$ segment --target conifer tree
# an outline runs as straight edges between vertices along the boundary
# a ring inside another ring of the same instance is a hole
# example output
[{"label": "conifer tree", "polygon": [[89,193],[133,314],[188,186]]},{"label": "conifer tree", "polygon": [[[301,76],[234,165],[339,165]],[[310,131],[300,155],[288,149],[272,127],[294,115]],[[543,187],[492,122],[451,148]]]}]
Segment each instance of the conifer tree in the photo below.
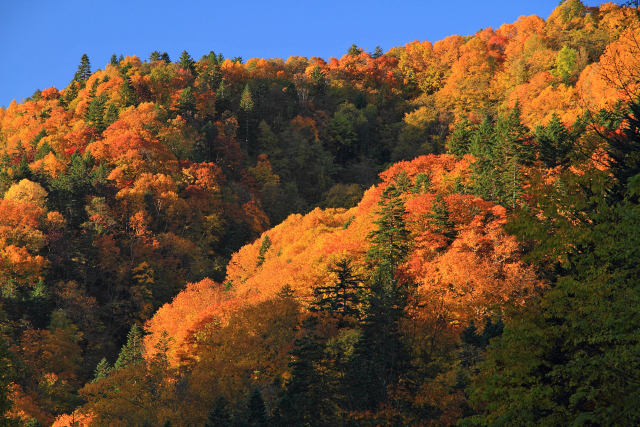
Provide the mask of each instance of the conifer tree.
[{"label": "conifer tree", "polygon": [[249,86],[247,82],[243,91],[240,102],[240,107],[243,111],[245,116],[245,143],[248,143],[249,129],[249,121],[250,115],[254,108],[254,103]]},{"label": "conifer tree", "polygon": [[110,64],[114,66],[118,66],[119,65],[119,61],[115,53],[111,56],[110,60]]},{"label": "conifer tree", "polygon": [[184,50],[181,55],[179,59],[179,63],[182,69],[189,71],[193,74],[195,74],[196,69],[195,68],[195,62],[190,55],[186,50]]},{"label": "conifer tree", "polygon": [[91,75],[91,67],[89,59],[86,53],[81,56],[81,61],[75,74],[73,80],[77,81],[83,85],[88,79]]},{"label": "conifer tree", "polygon": [[107,377],[112,369],[112,368],[106,359],[107,358],[102,358],[98,364],[97,365],[94,372],[94,377],[92,381],[94,383],[102,379]]},{"label": "conifer tree", "polygon": [[459,157],[461,157],[469,152],[472,134],[471,127],[471,123],[467,117],[464,117],[463,119],[456,123],[454,129],[449,138],[447,145],[449,152]]},{"label": "conifer tree", "polygon": [[127,342],[122,348],[114,365],[114,369],[122,369],[142,362],[143,358],[143,335],[142,331],[136,323],[131,328],[127,336]]},{"label": "conifer tree", "polygon": [[268,421],[265,404],[261,393],[259,389],[255,388],[251,394],[247,406],[247,425],[253,427],[265,426],[268,425]]},{"label": "conifer tree", "polygon": [[257,261],[257,267],[259,267],[263,264],[265,260],[265,256],[271,245],[271,241],[267,234],[265,236],[262,241]]},{"label": "conifer tree", "polygon": [[356,345],[346,377],[350,397],[356,409],[373,409],[386,398],[388,392],[394,387],[408,360],[408,353],[402,342],[399,324],[404,315],[409,295],[412,290],[412,284],[397,275],[397,269],[405,260],[409,250],[409,233],[405,224],[405,209],[401,194],[396,185],[391,182],[384,190],[379,204],[378,219],[374,222],[378,227],[369,236],[371,245],[366,257],[372,271],[368,301],[365,309],[361,335]]},{"label": "conifer tree", "polygon": [[213,427],[226,426],[231,425],[231,414],[229,406],[230,404],[228,400],[223,396],[219,396],[216,400],[213,408],[209,414],[205,427]]},{"label": "conifer tree", "polygon": [[561,121],[558,115],[554,113],[549,123],[545,126],[540,126],[536,128],[535,135],[540,155],[540,159],[544,162],[547,167],[552,168],[561,165],[565,165],[568,161],[568,156],[573,147],[573,138],[571,134]]},{"label": "conifer tree", "polygon": [[137,101],[135,91],[132,85],[128,76],[124,74],[123,78],[123,82],[119,92],[122,104],[123,107],[127,107],[132,105],[136,105]]},{"label": "conifer tree", "polygon": [[324,344],[316,332],[318,320],[315,316],[310,316],[302,322],[303,336],[296,340],[294,350],[290,353],[293,360],[288,364],[292,368],[291,377],[286,385],[286,389],[279,403],[277,413],[277,424],[287,426],[312,425],[335,425],[335,416],[337,412],[337,407],[333,399],[335,389],[335,385],[328,374],[324,358]]},{"label": "conifer tree", "polygon": [[449,243],[455,238],[456,232],[454,228],[454,222],[450,220],[450,214],[445,201],[441,194],[438,192],[433,202],[431,212],[427,216],[430,227],[435,231],[443,235],[447,238]]},{"label": "conifer tree", "polygon": [[316,286],[313,291],[314,297],[310,309],[313,311],[323,311],[340,318],[343,321],[349,318],[359,319],[361,316],[361,310],[360,305],[362,301],[363,282],[361,278],[353,273],[351,262],[347,259],[342,259],[328,270],[337,276],[337,280],[331,284]]}]

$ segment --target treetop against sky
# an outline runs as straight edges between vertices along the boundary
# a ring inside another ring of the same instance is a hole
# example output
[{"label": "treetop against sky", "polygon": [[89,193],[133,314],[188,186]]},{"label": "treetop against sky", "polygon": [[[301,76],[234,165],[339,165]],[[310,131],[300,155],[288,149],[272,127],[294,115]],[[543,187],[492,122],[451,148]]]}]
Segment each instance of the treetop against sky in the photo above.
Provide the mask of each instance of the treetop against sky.
[{"label": "treetop against sky", "polygon": [[[211,2],[200,0],[185,2],[173,2],[169,0],[125,2],[121,0],[107,3],[72,0],[58,3],[41,0],[32,2],[1,2],[0,7],[0,50],[4,57],[0,69],[0,106],[29,97],[35,90],[56,86],[59,90],[67,86],[82,54],[87,53],[95,70],[107,64],[112,54],[137,55],[143,60],[154,50],[167,51],[174,61],[185,48],[196,59],[212,50],[233,58],[308,56],[339,57],[354,43],[371,52],[379,45],[385,50],[416,40],[436,41],[452,34],[472,34],[482,28],[515,21],[519,16],[533,14],[546,18],[558,4],[558,0],[519,1],[501,0],[447,2],[411,0],[396,2],[355,0],[346,2],[334,0],[317,3],[288,0],[239,2]],[[584,0],[587,5],[601,4],[600,0]]]}]

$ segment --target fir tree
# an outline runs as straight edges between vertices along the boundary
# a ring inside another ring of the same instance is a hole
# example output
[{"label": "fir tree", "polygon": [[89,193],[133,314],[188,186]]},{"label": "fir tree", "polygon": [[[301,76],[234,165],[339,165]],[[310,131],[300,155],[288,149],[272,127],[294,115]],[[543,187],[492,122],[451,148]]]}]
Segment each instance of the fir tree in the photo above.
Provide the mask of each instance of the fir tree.
[{"label": "fir tree", "polygon": [[247,82],[243,91],[240,102],[240,107],[244,113],[245,117],[245,143],[249,144],[248,143],[249,129],[249,123],[250,115],[254,108],[254,103],[249,86]]},{"label": "fir tree", "polygon": [[127,336],[127,342],[122,348],[114,365],[114,369],[121,369],[143,362],[143,351],[144,347],[142,330],[138,326],[136,323],[131,328]]},{"label": "fir tree", "polygon": [[277,424],[285,426],[316,425],[335,425],[335,415],[338,409],[333,399],[335,385],[328,374],[324,359],[324,344],[316,332],[318,320],[315,316],[310,316],[302,322],[303,336],[296,340],[294,349],[291,354],[293,360],[289,363],[291,370],[291,377],[286,385],[286,390],[280,400],[277,411]]},{"label": "fir tree", "polygon": [[121,101],[123,107],[127,107],[132,105],[136,105],[137,101],[135,91],[130,81],[130,79],[127,75],[123,75],[123,82],[119,92]]},{"label": "fir tree", "polygon": [[196,70],[195,66],[195,62],[190,55],[186,50],[184,50],[181,55],[179,59],[179,63],[182,69],[189,71],[194,75]]},{"label": "fir tree", "polygon": [[81,56],[81,61],[75,74],[73,80],[77,81],[83,85],[88,79],[91,75],[91,67],[89,59],[86,53]]},{"label": "fir tree", "polygon": [[407,365],[408,353],[403,344],[399,324],[404,316],[409,295],[413,288],[412,284],[397,275],[397,269],[405,260],[409,250],[409,233],[406,227],[404,217],[406,213],[400,192],[394,183],[390,183],[384,190],[379,204],[378,219],[374,222],[378,227],[369,236],[371,245],[366,257],[373,272],[370,282],[369,295],[363,321],[361,335],[356,345],[346,377],[351,399],[356,409],[374,409],[378,404],[386,399],[387,392],[394,388],[399,377]]},{"label": "fir tree", "polygon": [[572,149],[574,139],[570,132],[564,125],[557,114],[554,113],[551,119],[547,125],[537,127],[535,133],[535,137],[540,155],[540,158],[548,168],[553,168],[559,165],[566,165],[569,159],[568,156]]},{"label": "fir tree", "polygon": [[457,122],[447,144],[448,150],[451,154],[461,157],[465,154],[469,153],[472,135],[471,124],[467,117]]},{"label": "fir tree", "polygon": [[360,305],[362,301],[363,282],[361,278],[353,273],[351,263],[348,259],[344,259],[337,262],[329,271],[337,276],[337,280],[330,284],[315,287],[313,292],[314,296],[310,309],[313,311],[323,311],[340,318],[343,321],[348,318],[360,319],[361,315],[361,310]]},{"label": "fir tree", "polygon": [[454,222],[450,220],[450,214],[445,201],[441,194],[438,192],[432,204],[431,212],[427,214],[428,222],[432,230],[443,235],[447,238],[449,243],[455,238],[456,232],[454,226],[455,226]]},{"label": "fir tree", "polygon": [[115,53],[111,56],[110,60],[110,64],[114,66],[118,66],[119,65],[119,61]]},{"label": "fir tree", "polygon": [[102,379],[107,377],[113,368],[110,365],[106,359],[107,358],[102,358],[98,364],[97,365],[94,372],[94,377],[92,381],[94,383]]},{"label": "fir tree", "polygon": [[106,127],[104,120],[105,110],[105,105],[108,99],[105,94],[101,94],[90,101],[85,118],[85,120],[100,134]]},{"label": "fir tree", "polygon": [[268,423],[266,409],[262,395],[259,389],[255,388],[251,394],[248,401],[247,408],[247,426],[266,426]]},{"label": "fir tree", "polygon": [[267,234],[265,236],[262,241],[257,261],[257,267],[259,267],[263,264],[265,260],[265,256],[271,245],[271,241]]},{"label": "fir tree", "polygon": [[229,406],[230,402],[223,396],[219,396],[214,403],[214,408],[210,411],[206,424],[205,422],[205,427],[220,427],[227,426],[231,425],[231,414]]}]

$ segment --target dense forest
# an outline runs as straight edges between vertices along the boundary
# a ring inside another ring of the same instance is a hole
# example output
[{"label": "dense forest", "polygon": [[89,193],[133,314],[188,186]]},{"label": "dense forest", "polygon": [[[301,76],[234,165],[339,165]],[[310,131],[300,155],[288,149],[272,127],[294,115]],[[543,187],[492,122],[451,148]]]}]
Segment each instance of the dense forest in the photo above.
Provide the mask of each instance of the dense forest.
[{"label": "dense forest", "polygon": [[471,35],[368,52],[354,44],[342,58],[229,59],[213,51],[196,61],[185,50],[176,61],[158,50],[145,59],[114,55],[103,69],[94,70],[85,54],[67,87],[36,90],[31,97],[0,111],[0,425],[111,426],[601,425],[640,425],[640,64],[640,14],[637,5],[587,7],[578,0],[564,0],[547,19],[531,16]]}]

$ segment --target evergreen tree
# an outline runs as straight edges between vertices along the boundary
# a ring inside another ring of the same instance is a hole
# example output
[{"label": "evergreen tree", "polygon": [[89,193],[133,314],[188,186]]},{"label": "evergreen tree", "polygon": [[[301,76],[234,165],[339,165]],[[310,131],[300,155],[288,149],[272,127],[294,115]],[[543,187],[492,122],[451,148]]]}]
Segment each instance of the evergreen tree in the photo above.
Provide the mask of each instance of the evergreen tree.
[{"label": "evergreen tree", "polygon": [[195,111],[196,107],[196,100],[191,86],[187,86],[180,94],[178,102],[178,109],[180,114],[184,117],[188,118],[192,117]]},{"label": "evergreen tree", "polygon": [[302,322],[303,336],[295,341],[295,347],[291,354],[293,360],[288,364],[291,368],[291,377],[287,382],[285,391],[279,402],[276,419],[278,425],[289,426],[312,426],[335,425],[336,416],[338,409],[333,399],[335,385],[328,373],[324,358],[324,344],[316,332],[318,321],[315,316],[310,316]]},{"label": "evergreen tree", "polygon": [[119,113],[117,106],[113,103],[109,103],[104,114],[103,119],[103,124],[105,128],[106,128],[118,119]]},{"label": "evergreen tree", "polygon": [[136,323],[131,328],[127,336],[127,342],[122,348],[114,365],[114,369],[121,369],[143,362],[143,357],[144,346],[143,339],[143,333]]},{"label": "evergreen tree", "polygon": [[347,259],[342,259],[332,266],[329,271],[337,276],[337,280],[330,284],[315,287],[313,291],[314,297],[310,309],[313,311],[323,311],[340,318],[343,321],[349,318],[359,319],[361,316],[361,309],[360,305],[362,301],[363,283],[362,279],[353,273],[351,262]]},{"label": "evergreen tree", "polygon": [[445,201],[441,194],[437,193],[432,205],[431,212],[427,215],[429,224],[432,230],[443,235],[448,239],[448,244],[456,237],[455,223],[450,220],[450,214]]},{"label": "evergreen tree", "polygon": [[102,358],[98,364],[97,365],[94,372],[94,377],[92,381],[94,383],[102,379],[107,377],[113,368],[110,365],[106,359],[107,358]]},{"label": "evergreen tree", "polygon": [[256,426],[256,427],[268,425],[268,421],[265,404],[261,393],[259,389],[255,388],[251,394],[248,401],[247,408],[247,426]]},{"label": "evergreen tree", "polygon": [[118,66],[120,61],[118,59],[115,53],[112,55],[110,59],[110,64],[114,66]]},{"label": "evergreen tree", "polygon": [[380,46],[376,46],[375,50],[374,51],[371,56],[375,59],[379,58],[379,57],[383,56],[384,52],[383,50]]},{"label": "evergreen tree", "polygon": [[245,118],[245,143],[249,144],[248,143],[249,129],[249,123],[250,115],[254,108],[254,102],[252,97],[250,88],[248,83],[247,83],[242,93],[240,104],[240,109],[244,112]]},{"label": "evergreen tree", "polygon": [[154,51],[150,54],[149,59],[150,62],[155,62],[161,60],[161,54],[158,50]]},{"label": "evergreen tree", "polygon": [[195,66],[195,62],[190,55],[186,50],[184,50],[181,55],[179,59],[179,63],[182,69],[189,71],[193,74],[195,74],[196,70]]},{"label": "evergreen tree", "polygon": [[352,44],[350,48],[348,50],[347,54],[351,56],[357,56],[364,51],[363,50],[363,49],[359,47],[355,44]]},{"label": "evergreen tree", "polygon": [[123,80],[122,85],[119,92],[121,101],[123,107],[126,107],[137,104],[137,97],[134,89],[131,83],[130,79],[127,75],[123,75]]},{"label": "evergreen tree", "polygon": [[104,93],[96,97],[91,100],[88,107],[85,119],[98,133],[102,133],[106,127],[104,120],[105,110],[105,105],[108,99]]},{"label": "evergreen tree", "polygon": [[265,236],[262,241],[261,246],[259,250],[259,253],[256,266],[259,267],[263,264],[265,260],[265,256],[271,245],[271,241],[267,234]]},{"label": "evergreen tree", "polygon": [[378,219],[374,222],[378,227],[369,236],[371,245],[366,257],[372,271],[368,301],[365,309],[361,335],[356,345],[346,376],[350,397],[356,409],[373,409],[387,397],[387,393],[396,386],[398,378],[407,366],[408,354],[402,340],[399,323],[404,317],[409,294],[413,289],[413,285],[397,275],[397,268],[404,262],[409,250],[409,233],[406,227],[404,217],[406,213],[400,192],[395,183],[390,183],[384,190],[379,204]]},{"label": "evergreen tree", "polygon": [[230,409],[229,407],[230,403],[224,396],[219,396],[216,400],[213,408],[209,414],[205,427],[219,427],[230,426],[232,423],[232,419]]},{"label": "evergreen tree", "polygon": [[499,172],[497,201],[504,206],[509,206],[514,209],[518,198],[522,191],[523,175],[522,167],[533,160],[533,152],[532,147],[529,143],[529,131],[521,122],[519,106],[516,106],[508,116],[500,118],[496,124],[495,131],[495,139],[494,166]]},{"label": "evergreen tree", "polygon": [[465,154],[469,153],[472,135],[471,124],[467,117],[466,117],[456,123],[454,129],[449,138],[447,145],[448,151],[458,157],[462,157]]},{"label": "evergreen tree", "polygon": [[568,156],[572,149],[574,139],[570,132],[564,125],[557,114],[554,113],[551,119],[547,125],[537,127],[535,133],[535,137],[540,155],[540,158],[548,168],[553,168],[559,165],[566,165],[569,160]]},{"label": "evergreen tree", "polygon": [[75,74],[73,80],[77,81],[83,85],[88,79],[91,75],[91,67],[89,59],[86,53],[81,56],[81,61]]},{"label": "evergreen tree", "polygon": [[160,58],[165,64],[169,64],[171,62],[170,57],[167,52],[163,52],[160,57]]}]

